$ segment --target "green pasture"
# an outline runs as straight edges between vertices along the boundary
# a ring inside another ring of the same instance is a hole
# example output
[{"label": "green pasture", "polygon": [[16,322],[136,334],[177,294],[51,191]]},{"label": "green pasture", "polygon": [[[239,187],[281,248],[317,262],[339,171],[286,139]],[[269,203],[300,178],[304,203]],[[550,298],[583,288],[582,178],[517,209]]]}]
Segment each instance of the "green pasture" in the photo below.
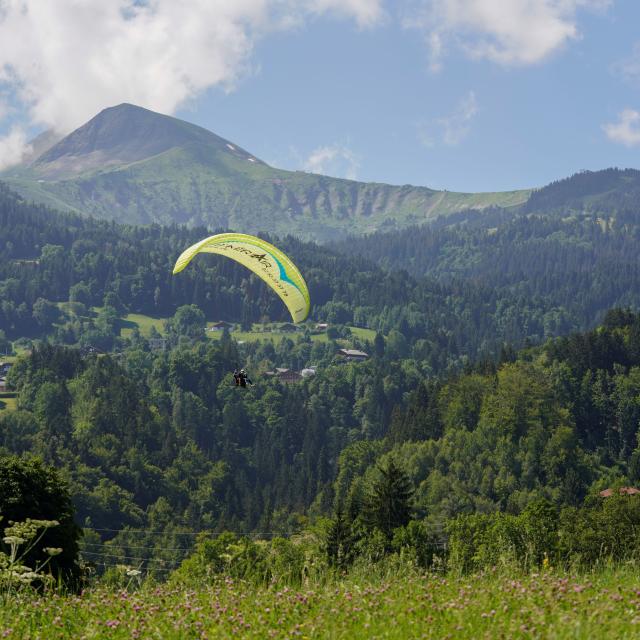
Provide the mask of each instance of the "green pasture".
[{"label": "green pasture", "polygon": [[0,393],[0,411],[5,410],[15,410],[17,407],[17,394],[13,392],[9,392],[5,393]]},{"label": "green pasture", "polygon": [[87,588],[78,596],[24,594],[5,598],[0,609],[0,637],[12,639],[79,638],[151,638],[174,639],[218,638],[399,639],[415,638],[476,640],[541,638],[566,639],[628,639],[640,637],[640,576],[632,567],[589,574],[548,571],[526,575],[492,573],[468,576],[417,575],[410,569],[376,577],[375,564],[370,576],[336,578],[320,584],[253,586],[240,580],[219,578],[195,588],[148,584],[134,590],[135,578],[131,579],[129,590],[103,587]]},{"label": "green pasture", "polygon": [[152,327],[154,327],[160,334],[164,333],[164,324],[168,318],[156,318],[141,314],[132,313],[125,315],[121,322],[121,337],[129,337],[136,326],[141,334],[146,337],[150,336]]},{"label": "green pasture", "polygon": [[[266,341],[278,342],[285,337],[295,340],[297,336],[301,335],[303,330],[287,332],[278,330],[277,325],[255,323],[250,331],[231,330],[231,336],[238,342]],[[136,326],[141,334],[147,338],[150,334],[153,326],[160,334],[164,334],[164,324],[168,318],[156,318],[141,314],[127,314],[122,320],[121,337],[129,337]],[[375,337],[375,330],[357,327],[350,327],[353,336],[359,339],[372,341]],[[315,341],[326,342],[328,338],[326,332],[312,333],[310,338]],[[209,339],[220,339],[223,331],[207,331],[206,334]],[[213,327],[214,322],[207,322],[207,328]]]},{"label": "green pasture", "polygon": [[26,354],[28,350],[22,347],[16,347],[14,344],[14,355],[0,355],[0,362],[14,363],[22,356]]},{"label": "green pasture", "polygon": [[[277,329],[267,329],[261,325],[255,324],[252,331],[232,331],[230,335],[237,341],[245,342],[258,341],[265,341],[278,342],[284,338],[288,338],[294,340],[299,336],[303,334],[303,330],[295,331],[280,331]],[[353,336],[359,339],[372,341],[375,337],[375,331],[363,328],[350,327]],[[330,341],[325,331],[316,333],[312,332],[310,336],[312,341],[325,342]],[[222,334],[221,330],[212,332],[207,332],[207,336],[212,339],[219,339]]]}]

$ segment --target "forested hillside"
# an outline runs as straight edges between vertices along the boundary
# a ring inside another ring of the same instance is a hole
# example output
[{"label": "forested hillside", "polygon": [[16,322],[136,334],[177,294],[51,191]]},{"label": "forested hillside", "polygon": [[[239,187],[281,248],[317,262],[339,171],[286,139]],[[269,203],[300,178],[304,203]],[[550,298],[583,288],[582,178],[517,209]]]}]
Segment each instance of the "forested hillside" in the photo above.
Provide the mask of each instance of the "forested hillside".
[{"label": "forested hillside", "polygon": [[[151,352],[145,339],[134,340],[118,357],[83,355],[76,348],[41,346],[15,364],[8,379],[19,394],[19,410],[0,412],[0,452],[37,454],[62,470],[70,482],[79,522],[97,533],[86,538],[86,553],[105,553],[100,540],[110,540],[109,549],[126,556],[167,558],[162,548],[189,549],[194,539],[183,535],[201,530],[294,533],[312,519],[341,511],[350,522],[367,521],[367,498],[379,468],[397,465],[406,474],[414,518],[441,531],[447,520],[463,513],[505,511],[515,514],[542,497],[559,507],[580,504],[590,488],[640,481],[640,452],[637,439],[640,416],[640,317],[628,312],[610,312],[604,325],[595,331],[559,339],[519,355],[505,353],[498,368],[487,362],[454,377],[427,378],[422,363],[380,353],[368,362],[345,364],[333,360],[331,343],[313,345],[301,335],[295,343],[239,345],[229,338],[216,342],[185,340],[171,351]],[[259,364],[296,357],[320,361],[316,377],[290,385],[257,376],[254,387],[241,390],[231,384],[230,372],[239,360],[258,371]]]},{"label": "forested hillside", "polygon": [[[640,318],[630,311],[611,311],[597,330],[558,338],[517,353],[513,345],[532,344],[592,323],[612,303],[634,303],[637,278],[630,249],[635,227],[633,215],[619,213],[613,221],[532,216],[506,221],[501,210],[489,213],[497,226],[488,231],[470,224],[365,240],[350,253],[288,238],[275,241],[291,255],[310,284],[313,320],[291,338],[239,341],[226,332],[216,341],[204,334],[205,319],[227,319],[249,328],[253,322],[286,319],[284,308],[265,286],[232,261],[206,256],[177,277],[170,275],[175,258],[185,247],[207,233],[204,229],[120,226],[28,205],[6,190],[0,194],[0,326],[3,352],[13,344],[21,355],[6,376],[12,403],[0,405],[0,453],[36,454],[57,467],[69,481],[79,523],[86,527],[85,558],[135,558],[170,563],[191,548],[197,531],[292,533],[333,514],[336,529],[362,545],[370,544],[371,491],[381,470],[395,469],[411,502],[398,524],[414,520],[431,536],[440,536],[451,519],[470,512],[518,514],[543,497],[558,509],[580,505],[587,494],[614,482],[640,482],[637,426],[640,420]],[[137,330],[120,335],[129,311],[164,318],[162,349]],[[315,375],[288,385],[263,375],[277,367],[300,369],[314,365]],[[382,266],[358,254],[381,238],[395,262]],[[336,354],[341,345],[363,349],[371,355],[366,362],[346,362]],[[231,370],[246,365],[256,384],[241,390],[232,385]],[[421,257],[412,274],[397,267],[410,251]],[[320,340],[311,333],[316,321],[327,321],[333,330]],[[433,256],[422,256],[414,243],[431,237]],[[348,325],[372,328],[376,339],[365,339]]]},{"label": "forested hillside", "polygon": [[[593,212],[561,206],[540,212],[516,215],[497,209],[488,212],[460,214],[456,220],[442,220],[440,224],[387,233],[379,233],[334,244],[332,248],[345,254],[362,256],[389,270],[406,269],[412,276],[433,278],[444,285],[461,281],[492,290],[498,295],[524,300],[530,305],[556,310],[556,317],[546,316],[545,333],[565,333],[572,328],[587,328],[600,321],[608,309],[617,306],[640,307],[640,261],[637,248],[640,235],[640,210],[635,197],[635,207],[630,200],[621,203],[613,199],[601,203]],[[553,185],[533,195],[548,200],[545,194],[557,188]],[[577,189],[584,178],[579,175],[567,184]]]},{"label": "forested hillside", "polygon": [[[92,345],[108,351],[116,344],[120,329],[117,319],[128,311],[160,317],[172,316],[181,305],[197,304],[209,319],[249,323],[267,320],[284,320],[287,316],[283,305],[262,282],[232,261],[204,256],[176,277],[171,275],[174,261],[186,246],[207,235],[204,229],[123,226],[55,212],[42,207],[26,204],[6,190],[0,192],[0,327],[10,338],[51,336],[59,343]],[[399,269],[385,270],[369,260],[344,254],[288,237],[276,242],[294,259],[304,275],[311,294],[313,319],[339,325],[353,325],[371,328],[387,336],[391,347],[400,355],[426,360],[435,371],[458,365],[476,357],[498,352],[504,343],[520,344],[527,338],[536,341],[565,329],[564,312],[542,301],[533,301],[462,281],[444,285],[433,278],[414,277]],[[102,310],[97,314],[91,311],[94,306]]]},{"label": "forested hillside", "polygon": [[584,171],[567,178],[555,181],[548,185],[533,192],[523,209],[528,212],[556,211],[560,209],[567,211],[599,213],[613,213],[630,209],[637,210],[640,197],[640,172],[636,169],[619,169],[611,168],[599,171]]}]

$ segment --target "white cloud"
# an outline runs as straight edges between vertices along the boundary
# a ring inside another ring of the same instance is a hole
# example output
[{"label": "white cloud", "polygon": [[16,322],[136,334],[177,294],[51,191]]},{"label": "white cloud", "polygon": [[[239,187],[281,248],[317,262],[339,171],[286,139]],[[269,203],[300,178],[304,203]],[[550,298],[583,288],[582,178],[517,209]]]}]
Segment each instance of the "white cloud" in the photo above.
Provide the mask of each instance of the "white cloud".
[{"label": "white cloud", "polygon": [[0,137],[0,171],[6,168],[21,162],[23,157],[31,150],[27,143],[27,137],[25,132],[21,127],[13,126],[7,135]]},{"label": "white cloud", "polygon": [[575,17],[579,8],[600,10],[608,7],[612,0],[417,0],[405,16],[404,22],[405,26],[423,30],[430,53],[430,65],[433,70],[440,70],[446,42],[458,46],[473,58],[482,58],[507,66],[530,65],[541,61],[570,41],[580,37]]},{"label": "white cloud", "polygon": [[380,22],[383,17],[382,0],[378,1],[366,0],[310,0],[310,9],[317,13],[334,12],[345,17],[353,17],[361,28],[371,27]]},{"label": "white cloud", "polygon": [[640,81],[640,42],[637,42],[634,47],[631,56],[618,62],[613,65],[613,71],[618,75],[629,81]]},{"label": "white cloud", "polygon": [[442,138],[444,143],[451,146],[459,144],[468,134],[470,130],[470,125],[478,110],[477,102],[474,91],[470,91],[468,95],[460,101],[455,110],[449,116],[442,118],[437,121],[442,128]]},{"label": "white cloud", "polygon": [[605,124],[602,128],[610,140],[630,147],[640,145],[640,111],[629,109],[625,109],[619,115],[618,122]]},{"label": "white cloud", "polygon": [[469,91],[467,95],[460,100],[452,112],[446,116],[434,119],[426,123],[421,123],[418,127],[418,138],[426,147],[432,147],[439,143],[449,146],[455,146],[461,143],[471,130],[471,124],[478,111],[477,99],[474,91]]},{"label": "white cloud", "polygon": [[346,146],[341,144],[334,144],[320,147],[314,150],[304,162],[302,167],[307,171],[319,174],[345,178],[352,180],[357,179],[357,174],[360,167],[360,158],[350,149]]},{"label": "white cloud", "polygon": [[28,123],[64,131],[77,127],[106,106],[128,102],[166,113],[173,113],[178,107],[208,88],[218,85],[230,91],[250,67],[255,40],[273,31],[290,28],[306,18],[328,13],[355,20],[359,27],[373,26],[382,16],[382,0],[191,0],[187,3],[167,0],[0,0],[0,86],[11,91],[17,106],[28,112]]}]

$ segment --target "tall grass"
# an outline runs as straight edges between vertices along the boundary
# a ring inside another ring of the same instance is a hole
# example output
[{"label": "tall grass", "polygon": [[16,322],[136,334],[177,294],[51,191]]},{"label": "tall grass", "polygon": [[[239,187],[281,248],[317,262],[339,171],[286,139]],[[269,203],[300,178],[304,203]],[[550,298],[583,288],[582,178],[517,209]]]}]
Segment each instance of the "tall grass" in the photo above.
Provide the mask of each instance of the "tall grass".
[{"label": "tall grass", "polygon": [[331,574],[330,578],[293,587],[274,585],[259,586],[237,579],[221,577],[193,588],[147,583],[132,591],[101,587],[91,588],[79,596],[45,596],[21,594],[0,609],[0,637],[15,638],[297,638],[636,638],[640,629],[640,583],[636,567],[619,566],[592,572],[568,573],[552,569],[527,574],[498,569],[466,576],[422,575],[397,559],[390,563],[381,563],[367,571],[365,566],[355,568],[349,575]]}]

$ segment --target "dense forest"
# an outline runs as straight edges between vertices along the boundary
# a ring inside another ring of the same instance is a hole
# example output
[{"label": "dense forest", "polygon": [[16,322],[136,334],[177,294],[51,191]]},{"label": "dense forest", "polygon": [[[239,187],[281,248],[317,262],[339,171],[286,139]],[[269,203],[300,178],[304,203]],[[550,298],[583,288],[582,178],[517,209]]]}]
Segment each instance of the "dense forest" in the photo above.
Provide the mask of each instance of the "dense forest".
[{"label": "dense forest", "polygon": [[[62,470],[69,481],[79,523],[97,533],[85,536],[89,555],[108,539],[110,548],[137,558],[134,546],[162,559],[163,547],[186,548],[194,541],[183,534],[203,530],[292,534],[312,519],[340,511],[357,520],[377,470],[397,463],[411,486],[413,516],[437,529],[459,514],[505,511],[515,515],[540,498],[559,506],[578,506],[589,492],[618,481],[640,482],[640,451],[637,439],[640,416],[640,317],[630,312],[613,311],[598,330],[555,340],[517,355],[506,351],[499,366],[487,361],[453,377],[426,378],[412,359],[391,359],[383,353],[363,363],[340,364],[327,361],[314,378],[290,386],[263,377],[245,391],[231,386],[229,372],[238,360],[238,346],[230,337],[214,342],[196,339],[164,352],[151,352],[141,337],[117,356],[85,355],[73,348],[43,345],[13,366],[8,379],[19,394],[19,410],[0,413],[0,451],[35,454]],[[251,344],[244,355],[252,363],[273,357],[273,345]],[[301,336],[280,348],[294,350],[315,349]]]},{"label": "dense forest", "polygon": [[[542,336],[565,334],[574,329],[587,329],[601,321],[607,310],[616,306],[640,307],[640,263],[637,246],[640,235],[640,213],[636,207],[617,207],[609,201],[594,212],[561,208],[514,215],[501,210],[461,213],[455,221],[443,221],[439,224],[400,231],[374,234],[363,238],[352,238],[331,246],[335,250],[369,259],[388,270],[405,270],[416,278],[433,278],[443,286],[454,286],[456,282],[472,283],[482,290],[491,290],[498,299],[519,300],[524,304],[545,310]],[[538,328],[530,327],[531,333],[538,333]]]},{"label": "dense forest", "polygon": [[588,211],[592,213],[612,212],[631,209],[636,209],[640,193],[640,171],[633,169],[611,168],[594,172],[585,170],[567,178],[555,181],[544,187],[533,192],[522,209],[527,212],[556,211],[560,209],[567,211]]},{"label": "dense forest", "polygon": [[[633,213],[619,212],[609,220],[589,216],[511,215],[495,210],[454,223],[324,248],[289,237],[276,241],[293,257],[310,284],[314,321],[327,321],[333,330],[323,340],[313,339],[313,321],[288,339],[239,341],[226,331],[217,341],[205,336],[205,319],[228,319],[250,329],[252,323],[287,319],[278,298],[231,260],[201,260],[176,278],[170,274],[175,259],[185,246],[207,234],[205,229],[121,226],[31,206],[7,191],[0,192],[0,350],[18,352],[6,379],[14,406],[0,408],[0,454],[36,456],[58,469],[67,484],[84,536],[80,543],[84,559],[114,563],[134,559],[168,572],[192,549],[199,531],[291,536],[328,521],[327,556],[342,563],[347,547],[388,550],[407,540],[430,540],[431,557],[444,543],[458,549],[473,526],[490,540],[494,526],[516,529],[545,513],[573,513],[605,487],[640,482],[640,316],[621,307],[637,307],[637,261],[630,251],[636,232]],[[121,335],[127,312],[164,318],[164,346],[159,350],[140,330]],[[288,385],[264,374],[275,367],[305,368],[314,365],[315,375]],[[364,362],[344,362],[336,354],[340,345],[365,349],[371,356]],[[241,363],[252,372],[253,387],[236,389],[229,373]],[[375,506],[383,503],[386,490],[395,492],[399,506],[392,518]],[[376,339],[364,340],[348,327],[372,328]]]},{"label": "dense forest", "polygon": [[[287,319],[283,305],[262,282],[234,262],[222,259],[200,260],[176,277],[171,275],[175,259],[187,245],[207,235],[207,230],[175,227],[128,227],[60,213],[24,203],[8,191],[0,191],[0,329],[9,339],[49,337],[57,343],[91,345],[107,351],[118,345],[119,318],[128,311],[159,317],[171,317],[180,306],[196,304],[210,320],[230,320],[243,323]],[[305,276],[312,296],[312,318],[333,324],[367,327],[386,335],[399,355],[427,361],[434,372],[459,366],[478,357],[498,352],[504,343],[520,345],[527,339],[536,342],[575,326],[564,309],[548,304],[545,299],[534,299],[461,280],[445,284],[432,277],[413,277],[401,269],[385,270],[372,261],[287,237],[276,242],[292,257]]]}]

